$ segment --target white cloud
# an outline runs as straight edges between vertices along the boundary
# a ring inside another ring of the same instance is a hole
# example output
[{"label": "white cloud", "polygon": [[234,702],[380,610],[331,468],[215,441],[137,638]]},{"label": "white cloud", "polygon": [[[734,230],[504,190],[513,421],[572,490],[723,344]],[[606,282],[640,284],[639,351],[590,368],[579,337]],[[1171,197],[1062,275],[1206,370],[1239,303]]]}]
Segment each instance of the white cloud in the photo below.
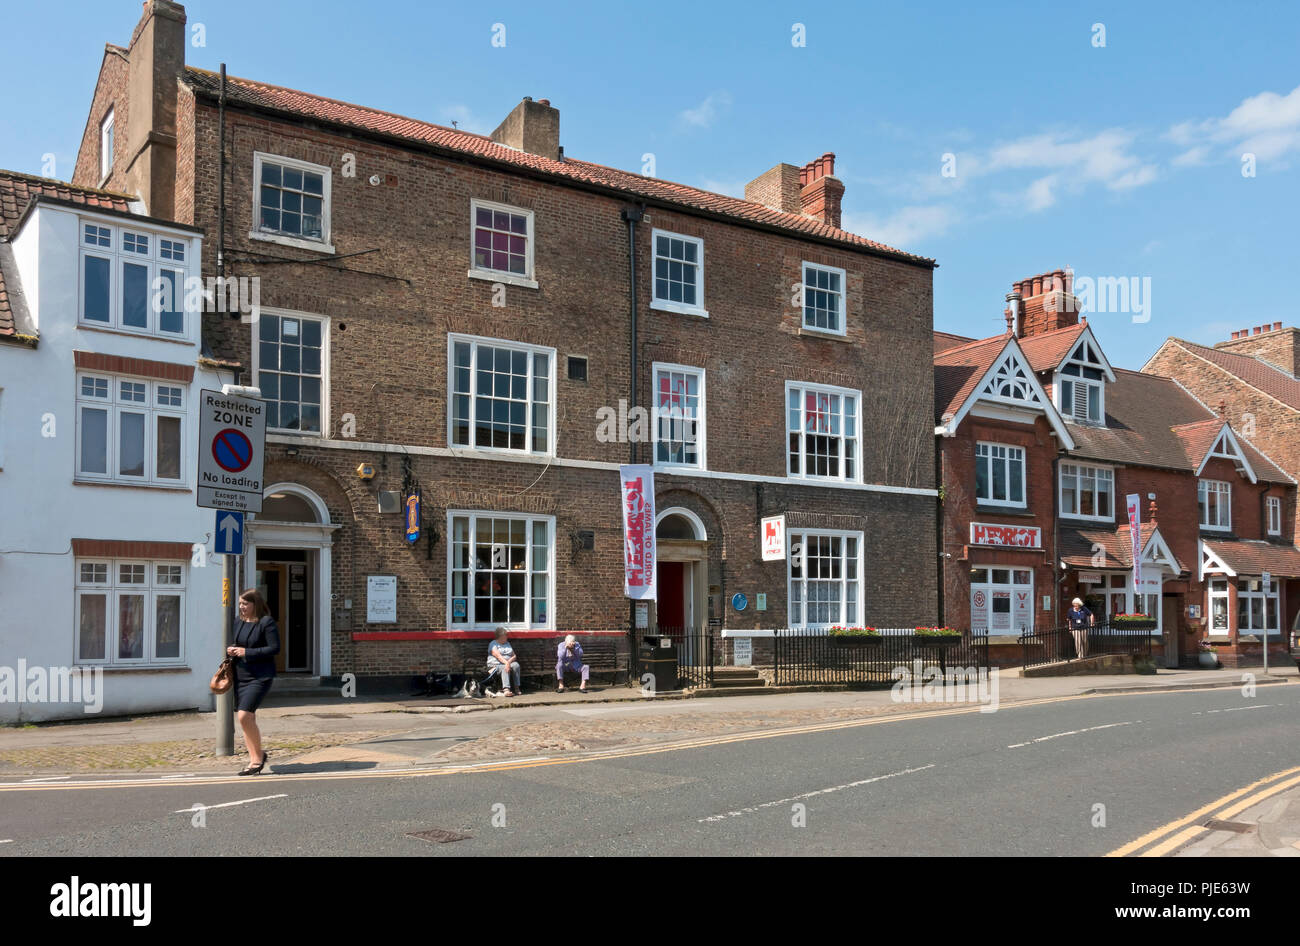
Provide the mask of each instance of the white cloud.
[{"label": "white cloud", "polygon": [[453,121],[457,123],[455,127],[459,130],[479,134],[489,134],[495,126],[473,114],[467,105],[459,104],[441,107],[437,123],[449,127]]},{"label": "white cloud", "polygon": [[[1059,182],[1076,190],[1087,184],[1098,183],[1115,190],[1137,187],[1155,180],[1158,174],[1156,165],[1146,162],[1130,151],[1136,135],[1121,129],[1107,129],[1088,138],[1073,140],[1062,132],[1047,132],[1026,137],[996,146],[986,157],[967,161],[968,173],[985,174],[1011,170],[1054,170],[1052,184]],[[1044,197],[1043,178],[1031,185]]]},{"label": "white cloud", "polygon": [[[1277,160],[1300,150],[1300,85],[1284,96],[1269,90],[1245,99],[1225,117],[1183,122],[1173,126],[1165,133],[1168,139],[1181,146],[1194,146],[1176,159],[1175,163],[1201,163],[1214,149],[1234,157],[1246,152],[1254,153],[1259,160]],[[1182,161],[1188,154],[1194,157]]]},{"label": "white cloud", "polygon": [[687,109],[680,112],[678,117],[681,122],[694,127],[708,128],[715,122],[721,109],[728,107],[732,104],[732,98],[729,92],[723,90],[709,95],[695,108]]},{"label": "white cloud", "polygon": [[842,228],[875,241],[906,250],[923,240],[943,235],[960,220],[960,215],[954,207],[942,205],[904,207],[883,218],[870,214],[846,213],[842,214]]}]

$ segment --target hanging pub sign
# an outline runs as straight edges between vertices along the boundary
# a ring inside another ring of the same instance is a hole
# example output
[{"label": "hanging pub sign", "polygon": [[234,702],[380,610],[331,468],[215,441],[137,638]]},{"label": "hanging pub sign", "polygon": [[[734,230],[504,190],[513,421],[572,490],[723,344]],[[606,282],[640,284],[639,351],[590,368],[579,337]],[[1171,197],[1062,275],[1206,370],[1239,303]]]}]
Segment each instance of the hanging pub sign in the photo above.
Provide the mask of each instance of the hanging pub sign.
[{"label": "hanging pub sign", "polygon": [[421,508],[419,492],[407,496],[405,502],[405,533],[408,543],[413,544],[419,540],[421,532],[420,525],[420,516]]},{"label": "hanging pub sign", "polygon": [[653,468],[648,465],[622,465],[620,469],[621,503],[625,543],[625,595],[635,600],[656,600],[656,565],[654,487]]},{"label": "hanging pub sign", "polygon": [[1041,548],[1041,529],[1037,527],[1018,526],[972,522],[970,526],[970,541],[972,545],[1004,546],[1024,548]]}]

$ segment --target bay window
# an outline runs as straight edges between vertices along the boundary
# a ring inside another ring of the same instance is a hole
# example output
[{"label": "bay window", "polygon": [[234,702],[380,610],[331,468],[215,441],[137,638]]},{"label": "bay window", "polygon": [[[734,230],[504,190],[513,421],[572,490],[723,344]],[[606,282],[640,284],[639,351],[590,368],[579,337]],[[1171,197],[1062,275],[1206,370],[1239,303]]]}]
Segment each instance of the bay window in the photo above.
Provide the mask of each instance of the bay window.
[{"label": "bay window", "polygon": [[1227,530],[1231,528],[1231,483],[1209,480],[1199,480],[1198,485],[1199,522],[1202,529]]},{"label": "bay window", "polygon": [[786,382],[789,475],[798,478],[839,480],[853,482],[860,482],[859,446],[860,438],[858,407],[861,397],[861,391],[817,385]]},{"label": "bay window", "polygon": [[77,377],[77,426],[76,479],[88,481],[98,480],[145,485],[182,486],[184,474],[183,460],[186,388],[180,384],[116,376],[80,373]]},{"label": "bay window", "polygon": [[1025,507],[1026,503],[1025,496],[1025,452],[1023,448],[1007,445],[981,442],[976,445],[976,496],[978,504]]},{"label": "bay window", "polygon": [[1060,468],[1060,509],[1063,516],[1111,521],[1113,517],[1113,498],[1114,492],[1113,471],[1107,468],[1079,464],[1061,463]]},{"label": "bay window", "polygon": [[542,455],[551,455],[554,449],[554,349],[452,334],[449,338],[449,442],[451,446]]},{"label": "bay window", "polygon": [[789,535],[788,576],[789,624],[791,628],[826,629],[836,625],[854,626],[862,623],[862,566],[861,561],[862,533],[833,531],[791,531]]},{"label": "bay window", "polygon": [[129,666],[178,663],[184,655],[183,641],[187,566],[184,562],[120,560],[113,559],[77,559],[74,564],[77,619],[75,647],[76,663]]},{"label": "bay window", "polygon": [[494,629],[502,624],[519,629],[550,629],[555,626],[552,604],[554,593],[554,518],[454,511],[449,514],[450,537],[449,562],[448,627],[455,629]]}]

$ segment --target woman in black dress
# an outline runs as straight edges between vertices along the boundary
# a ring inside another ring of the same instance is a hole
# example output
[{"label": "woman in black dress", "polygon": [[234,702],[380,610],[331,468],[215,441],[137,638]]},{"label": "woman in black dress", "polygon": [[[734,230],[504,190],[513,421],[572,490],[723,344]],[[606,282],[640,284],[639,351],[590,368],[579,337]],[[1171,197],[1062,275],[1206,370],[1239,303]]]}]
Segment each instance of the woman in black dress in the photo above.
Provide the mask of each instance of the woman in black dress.
[{"label": "woman in black dress", "polygon": [[[239,615],[234,628],[234,645],[227,648],[227,653],[237,658],[234,688],[237,716],[249,754],[249,765],[239,775],[259,775],[266,763],[267,753],[262,749],[260,732],[256,722],[255,713],[273,683],[276,673],[274,656],[280,652],[280,640],[278,628],[261,593],[256,588],[243,591],[238,600]],[[253,759],[261,759],[254,765]]]}]

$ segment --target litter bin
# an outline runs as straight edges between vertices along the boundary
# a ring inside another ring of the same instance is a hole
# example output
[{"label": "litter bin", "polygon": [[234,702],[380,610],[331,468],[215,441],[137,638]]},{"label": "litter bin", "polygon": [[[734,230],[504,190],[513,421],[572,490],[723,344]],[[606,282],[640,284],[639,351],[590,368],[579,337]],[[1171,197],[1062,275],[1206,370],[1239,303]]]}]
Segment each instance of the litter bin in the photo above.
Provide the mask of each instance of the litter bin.
[{"label": "litter bin", "polygon": [[676,690],[678,686],[677,672],[678,668],[678,648],[669,636],[645,635],[639,651],[642,678],[647,674],[653,675],[652,681],[646,681],[645,685],[653,688],[655,692]]}]

